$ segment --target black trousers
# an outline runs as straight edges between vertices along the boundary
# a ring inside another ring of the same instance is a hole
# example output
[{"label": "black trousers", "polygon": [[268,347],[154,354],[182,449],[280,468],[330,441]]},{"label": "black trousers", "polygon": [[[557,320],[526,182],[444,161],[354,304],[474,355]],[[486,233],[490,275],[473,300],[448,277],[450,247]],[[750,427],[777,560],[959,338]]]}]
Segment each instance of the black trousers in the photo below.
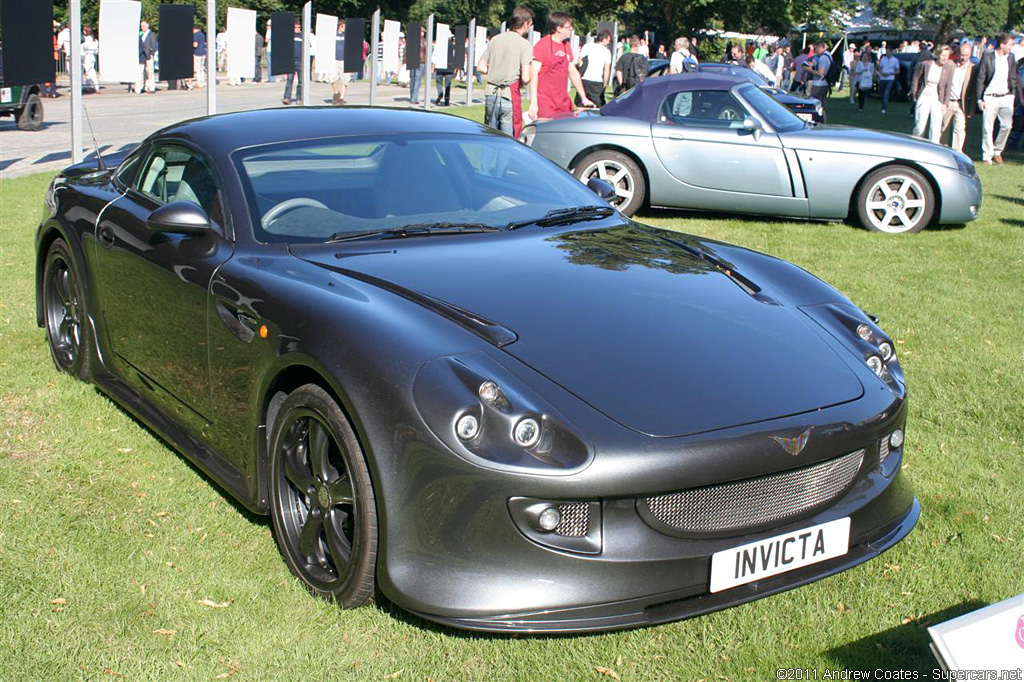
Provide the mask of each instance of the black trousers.
[{"label": "black trousers", "polygon": [[[606,103],[605,96],[605,85],[601,82],[582,80],[585,95],[596,105],[600,107]],[[577,106],[582,106],[582,100],[579,93],[576,93],[575,102]]]}]

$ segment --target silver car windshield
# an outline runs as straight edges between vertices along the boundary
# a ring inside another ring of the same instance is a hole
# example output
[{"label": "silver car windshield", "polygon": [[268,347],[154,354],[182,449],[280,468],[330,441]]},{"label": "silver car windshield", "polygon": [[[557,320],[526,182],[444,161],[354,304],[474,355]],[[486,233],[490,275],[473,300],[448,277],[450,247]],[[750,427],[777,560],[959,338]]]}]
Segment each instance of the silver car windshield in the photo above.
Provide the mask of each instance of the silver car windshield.
[{"label": "silver car windshield", "polygon": [[602,203],[586,186],[535,152],[504,135],[416,134],[382,134],[301,141],[240,150],[233,157],[245,184],[256,237],[263,242],[314,242],[374,231],[391,231],[414,225],[472,226],[476,229],[505,227],[514,222],[540,218],[552,211]]},{"label": "silver car windshield", "polygon": [[738,89],[739,94],[769,123],[776,132],[790,132],[805,128],[806,124],[786,107],[756,86],[745,84]]}]

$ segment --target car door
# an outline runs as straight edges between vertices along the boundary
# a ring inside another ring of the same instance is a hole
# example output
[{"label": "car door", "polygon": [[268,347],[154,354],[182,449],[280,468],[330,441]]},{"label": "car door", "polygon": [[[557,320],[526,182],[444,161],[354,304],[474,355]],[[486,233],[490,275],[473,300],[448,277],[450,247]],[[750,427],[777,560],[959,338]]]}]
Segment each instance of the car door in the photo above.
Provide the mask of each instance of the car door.
[{"label": "car door", "polygon": [[[233,254],[233,242],[226,237],[222,190],[211,165],[198,151],[179,143],[157,143],[140,155],[140,168],[122,196],[104,210],[97,224],[96,259],[104,326],[119,376],[188,424],[205,423],[210,412],[207,311],[208,288],[215,271]],[[200,235],[154,231],[147,226],[147,218],[158,206],[177,201],[188,201],[202,207],[210,217],[214,229]]]},{"label": "car door", "polygon": [[772,132],[744,130],[743,119],[751,114],[743,103],[729,90],[694,90],[672,93],[665,99],[656,122],[652,124],[652,134],[659,159],[668,172],[678,181],[687,185],[683,194],[707,203],[701,207],[740,210],[751,210],[743,206],[737,206],[735,193],[771,198],[793,197],[788,165],[779,137]]}]

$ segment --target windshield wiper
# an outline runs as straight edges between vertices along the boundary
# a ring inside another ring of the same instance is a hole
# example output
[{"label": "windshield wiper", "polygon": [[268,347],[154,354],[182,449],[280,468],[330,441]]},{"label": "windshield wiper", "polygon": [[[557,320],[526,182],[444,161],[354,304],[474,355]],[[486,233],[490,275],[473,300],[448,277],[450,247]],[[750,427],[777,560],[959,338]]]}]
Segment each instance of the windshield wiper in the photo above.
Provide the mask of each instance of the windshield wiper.
[{"label": "windshield wiper", "polygon": [[530,225],[548,226],[560,224],[569,224],[580,221],[601,219],[611,216],[616,210],[606,205],[589,205],[585,206],[551,210],[544,217],[517,221],[508,223],[506,229],[515,230]]},{"label": "windshield wiper", "polygon": [[435,223],[421,223],[411,224],[399,227],[351,232],[338,232],[328,238],[326,242],[337,242],[357,240],[374,237],[385,239],[442,234],[461,234],[500,231],[500,227],[477,223],[433,222]]}]

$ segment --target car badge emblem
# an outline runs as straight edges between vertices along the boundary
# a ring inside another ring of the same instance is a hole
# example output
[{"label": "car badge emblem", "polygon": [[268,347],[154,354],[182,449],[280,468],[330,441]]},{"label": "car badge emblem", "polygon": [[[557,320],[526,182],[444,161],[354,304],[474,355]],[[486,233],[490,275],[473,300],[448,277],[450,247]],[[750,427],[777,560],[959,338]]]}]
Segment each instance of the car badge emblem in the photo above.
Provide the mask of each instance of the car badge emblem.
[{"label": "car badge emblem", "polygon": [[770,438],[780,445],[787,453],[795,457],[799,455],[806,446],[813,428],[814,427],[810,427],[794,438],[790,438],[775,436],[770,436]]}]

